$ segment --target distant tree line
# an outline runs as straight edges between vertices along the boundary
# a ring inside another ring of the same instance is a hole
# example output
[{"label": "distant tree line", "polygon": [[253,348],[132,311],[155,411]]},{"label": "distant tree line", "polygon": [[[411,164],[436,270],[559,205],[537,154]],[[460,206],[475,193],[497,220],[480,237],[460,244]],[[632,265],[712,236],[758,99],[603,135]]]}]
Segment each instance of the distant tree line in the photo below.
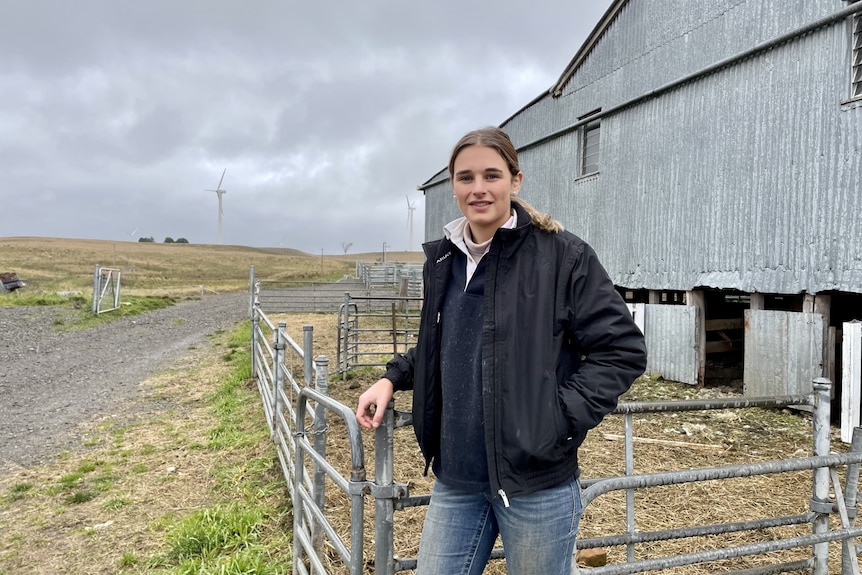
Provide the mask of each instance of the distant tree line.
[{"label": "distant tree line", "polygon": [[[179,238],[175,240],[170,237],[166,237],[163,242],[164,243],[168,244],[172,243],[189,244],[189,241],[185,238]],[[155,243],[154,237],[140,237],[138,241],[140,243]]]}]

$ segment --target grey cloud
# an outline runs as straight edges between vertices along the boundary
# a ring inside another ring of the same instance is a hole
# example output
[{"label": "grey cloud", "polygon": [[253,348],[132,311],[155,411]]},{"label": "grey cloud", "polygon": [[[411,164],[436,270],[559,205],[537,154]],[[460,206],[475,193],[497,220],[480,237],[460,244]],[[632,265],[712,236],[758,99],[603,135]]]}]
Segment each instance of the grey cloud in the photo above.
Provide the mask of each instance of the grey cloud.
[{"label": "grey cloud", "polygon": [[466,130],[502,121],[552,83],[610,2],[591,3],[542,0],[524,4],[386,1],[348,2],[295,2],[157,1],[130,3],[107,0],[8,2],[0,21],[0,157],[6,183],[0,191],[0,210],[6,222],[2,235],[47,235],[125,240],[133,228],[160,241],[168,235],[202,243],[216,242],[217,201],[211,189],[227,167],[223,242],[250,245],[283,245],[311,252],[339,253],[341,241],[353,241],[353,251],[378,250],[384,241],[398,249],[407,245],[405,194],[417,200],[414,249],[422,229],[422,196],[414,188],[445,165],[451,144]]}]

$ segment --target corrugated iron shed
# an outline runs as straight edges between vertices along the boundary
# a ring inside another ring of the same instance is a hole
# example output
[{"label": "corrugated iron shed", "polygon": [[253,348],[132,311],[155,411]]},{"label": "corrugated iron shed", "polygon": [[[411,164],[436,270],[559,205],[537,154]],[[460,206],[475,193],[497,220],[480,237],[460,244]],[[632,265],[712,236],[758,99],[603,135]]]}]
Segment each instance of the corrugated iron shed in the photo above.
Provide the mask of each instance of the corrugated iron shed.
[{"label": "corrugated iron shed", "polygon": [[[525,179],[522,196],[538,208],[548,211],[595,247],[616,284],[631,289],[680,290],[709,287],[784,294],[836,291],[862,292],[862,101],[848,101],[850,60],[850,10],[862,7],[839,0],[660,0],[621,0],[613,4],[555,86],[502,124],[518,146]],[[426,239],[439,237],[442,224],[459,215],[444,171],[426,182]],[[579,177],[582,117],[597,109],[601,118],[600,173]]]}]

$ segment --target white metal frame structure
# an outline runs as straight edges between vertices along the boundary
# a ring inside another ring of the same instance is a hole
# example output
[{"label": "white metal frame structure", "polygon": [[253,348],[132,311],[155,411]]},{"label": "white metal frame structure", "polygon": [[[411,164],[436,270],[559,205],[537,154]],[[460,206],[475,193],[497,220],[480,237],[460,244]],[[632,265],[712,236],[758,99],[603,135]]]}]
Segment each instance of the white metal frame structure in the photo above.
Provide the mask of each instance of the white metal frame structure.
[{"label": "white metal frame structure", "polygon": [[[120,305],[121,281],[121,270],[114,268],[104,268],[96,263],[94,273],[92,311],[96,314],[112,311],[118,309]],[[107,297],[112,307],[102,307]]]}]

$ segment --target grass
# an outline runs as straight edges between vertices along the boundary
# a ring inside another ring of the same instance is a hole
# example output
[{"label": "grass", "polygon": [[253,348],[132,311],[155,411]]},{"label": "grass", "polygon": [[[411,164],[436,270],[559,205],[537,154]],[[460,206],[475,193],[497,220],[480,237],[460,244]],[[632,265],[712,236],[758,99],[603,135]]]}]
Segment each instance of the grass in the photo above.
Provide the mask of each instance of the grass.
[{"label": "grass", "polygon": [[[236,329],[218,333],[171,371],[144,383],[145,395],[158,403],[158,411],[139,406],[131,414],[114,413],[84,429],[88,447],[44,467],[15,470],[0,477],[0,574],[54,572],[140,575],[221,574],[281,574],[290,571],[292,552],[292,509],[255,386],[250,382],[249,325],[247,321]],[[639,473],[778,459],[809,453],[811,424],[809,416],[782,410],[752,410],[635,416],[635,436],[665,443],[636,444],[635,466]],[[810,498],[809,473],[677,487],[638,493],[639,529],[644,531],[679,527],[682,521],[709,523],[763,516],[782,516],[803,511]],[[612,439],[622,433],[620,417],[610,417],[589,436],[581,452],[587,478],[622,474],[621,441]],[[689,387],[653,377],[640,378],[626,400],[692,399],[725,395],[727,390]],[[583,537],[619,533],[626,502],[610,496],[591,505],[581,523]],[[411,430],[402,430],[396,445],[396,478],[410,481],[413,494],[428,492]],[[396,553],[404,558],[415,555],[422,509],[402,510],[396,517]],[[291,316],[292,336],[306,323],[315,323],[315,351],[324,354],[331,353],[334,316]],[[357,395],[380,374],[358,369],[352,375],[360,386],[332,384],[329,395],[347,405],[355,405]],[[348,515],[343,498],[327,490],[329,514],[343,534]],[[711,539],[670,546],[670,554],[739,543],[732,539]],[[335,448],[327,451],[340,469],[350,469],[349,452]],[[623,563],[625,550],[614,546],[607,555],[612,563]],[[338,422],[332,420],[332,441],[343,446]],[[693,567],[672,571],[689,575],[707,572]],[[638,552],[665,555],[665,547]],[[702,450],[685,447],[686,442],[710,447]],[[753,567],[753,562],[733,564],[734,568]],[[501,573],[499,563],[485,572]]]},{"label": "grass", "polygon": [[[4,469],[0,477],[0,574],[67,573],[146,575],[203,574],[277,574],[290,572],[292,549],[292,512],[279,462],[263,416],[258,391],[250,382],[249,327],[247,322],[235,329],[211,334],[208,345],[189,348],[187,356],[169,371],[142,382],[140,398],[77,429],[82,447],[42,466]],[[0,272],[14,271],[29,284],[14,292],[0,293],[0,306],[51,306],[54,326],[60,331],[90,327],[125,316],[137,315],[210,292],[248,291],[249,267],[254,264],[257,277],[283,281],[330,281],[354,273],[356,259],[372,263],[379,254],[332,256],[309,255],[295,250],[204,245],[162,244],[47,238],[0,238]],[[91,311],[93,270],[96,264],[121,270],[121,308],[95,317]],[[422,262],[421,251],[402,255],[390,253],[390,258]]]},{"label": "grass", "polygon": [[6,295],[2,300],[3,305],[30,306],[66,306],[75,309],[84,309],[90,307],[90,303],[82,294],[71,294],[43,293],[19,290]]},{"label": "grass", "polygon": [[80,296],[48,296],[36,294],[24,294],[10,299],[0,299],[0,305],[39,306],[55,306],[59,310],[53,320],[53,325],[58,331],[62,332],[93,327],[125,317],[136,316],[152,311],[174,305],[178,299],[172,297],[164,296],[123,296],[120,307],[115,310],[97,315],[93,314],[89,303],[85,304]]},{"label": "grass", "polygon": [[[250,266],[254,265],[256,277],[280,281],[330,281],[354,273],[356,261],[374,262],[381,254],[313,255],[292,249],[200,244],[165,244],[116,241],[31,237],[0,238],[0,272],[16,272],[19,278],[29,281],[27,287],[8,293],[0,293],[0,305],[22,305],[19,301],[29,301],[25,305],[65,305],[65,300],[77,300],[82,307],[89,309],[93,288],[94,265],[120,270],[123,302],[128,296],[155,295],[178,297],[199,297],[202,290],[219,292],[248,291]],[[422,261],[422,252],[389,253],[391,261]]]},{"label": "grass", "polygon": [[[235,329],[212,334],[209,345],[189,349],[188,356],[169,371],[142,383],[143,395],[132,405],[91,422],[80,430],[82,448],[41,467],[13,468],[0,474],[0,575],[39,573],[96,573],[133,575],[226,574],[277,574],[290,572],[292,549],[292,512],[279,462],[264,420],[258,392],[250,382],[248,322]],[[282,251],[220,246],[200,246],[115,243],[115,260],[109,259],[111,242],[57,241],[41,238],[0,238],[1,271],[14,271],[31,282],[24,290],[0,295],[0,305],[50,305],[58,308],[55,323],[59,330],[113,319],[111,314],[132,314],[199,294],[201,284],[219,291],[246,290],[250,263],[262,278],[301,279],[320,270],[320,257]],[[638,443],[635,461],[638,473],[802,456],[810,452],[810,421],[796,412],[763,410],[732,410],[728,413],[659,414],[634,418],[636,436],[675,444],[687,441],[716,448],[701,450]],[[727,489],[714,484],[645,494],[641,530],[674,528],[673,519],[695,517],[706,522],[744,518],[749,511],[776,516],[804,510],[810,498],[806,473],[766,484],[766,478],[729,483]],[[57,295],[57,291],[91,290],[92,263],[122,267],[126,256],[135,272],[123,273],[123,307],[94,319],[87,295]],[[622,473],[621,442],[611,437],[621,433],[620,418],[610,418],[589,436],[582,452],[588,478]],[[721,390],[700,389],[646,377],[629,394],[628,400],[642,401],[699,398]],[[411,431],[404,430],[396,447],[397,477],[408,479],[417,495],[427,488]],[[584,537],[615,533],[626,503],[609,497],[604,506],[592,505],[581,524]],[[355,405],[356,396],[380,374],[373,367],[351,371],[347,386],[332,382],[330,395],[347,405]],[[311,315],[287,322],[298,331],[305,322],[322,325],[315,333],[315,354],[332,353],[335,317]],[[407,509],[396,532],[410,542],[397,542],[397,552],[404,557],[414,556],[419,533]],[[334,258],[325,271],[339,277],[353,268]],[[623,549],[611,548],[609,560],[621,564]],[[711,548],[725,543],[711,540],[703,544]],[[350,463],[348,454],[341,454],[344,466]]]},{"label": "grass", "polygon": [[[27,286],[13,292],[0,293],[0,306],[51,306],[61,310],[54,317],[53,324],[59,332],[90,328],[122,317],[133,316],[173,305],[180,299],[199,298],[202,290],[215,291],[248,291],[250,265],[255,265],[256,272],[269,279],[326,281],[340,278],[354,269],[345,261],[333,259],[321,265],[321,256],[311,256],[295,250],[275,250],[228,246],[110,242],[95,240],[64,240],[53,238],[0,238],[0,251],[3,255],[0,272],[13,271],[29,282]],[[121,301],[119,309],[97,315],[92,313],[93,274],[96,261],[105,267],[114,267],[121,270]]]},{"label": "grass", "polygon": [[[263,416],[256,387],[250,384],[249,325],[247,321],[235,329],[214,335],[207,349],[192,350],[184,366],[146,381],[144,403],[126,413],[109,415],[106,422],[94,422],[84,434],[90,440],[81,453],[69,453],[48,465],[11,471],[0,478],[0,574],[47,572],[181,575],[203,573],[276,575],[290,571],[292,517],[281,471]],[[149,398],[174,406],[154,411],[145,405]]]}]

